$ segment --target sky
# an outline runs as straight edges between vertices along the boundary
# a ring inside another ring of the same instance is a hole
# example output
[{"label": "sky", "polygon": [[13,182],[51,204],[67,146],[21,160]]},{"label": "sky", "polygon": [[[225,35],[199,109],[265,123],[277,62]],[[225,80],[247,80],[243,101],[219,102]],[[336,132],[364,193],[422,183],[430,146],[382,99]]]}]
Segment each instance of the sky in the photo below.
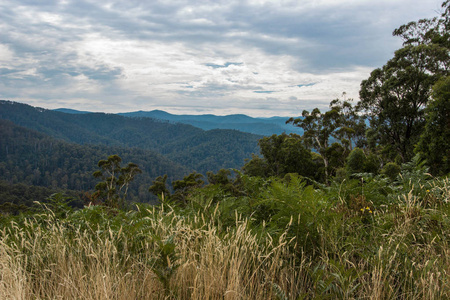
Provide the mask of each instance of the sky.
[{"label": "sky", "polygon": [[401,38],[391,36],[394,29],[411,21],[439,16],[442,0],[246,0],[209,1],[205,0],[152,0],[146,1],[72,0],[52,1],[0,0],[0,99],[15,101],[49,109],[63,108],[112,113],[159,109],[176,114],[245,114],[256,117],[285,116],[299,116],[303,110],[315,108],[326,109],[330,101],[337,98],[357,100],[361,81],[368,78],[372,70],[383,66],[401,46]]}]

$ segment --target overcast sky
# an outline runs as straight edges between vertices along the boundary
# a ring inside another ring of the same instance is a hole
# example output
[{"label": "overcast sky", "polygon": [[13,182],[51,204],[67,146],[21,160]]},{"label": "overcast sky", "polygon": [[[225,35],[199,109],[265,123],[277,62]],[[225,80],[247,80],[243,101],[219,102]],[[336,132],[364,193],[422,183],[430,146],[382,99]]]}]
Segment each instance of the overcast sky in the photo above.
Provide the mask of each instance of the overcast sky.
[{"label": "overcast sky", "polygon": [[347,92],[347,97],[357,100],[361,80],[366,79],[374,68],[381,67],[401,45],[401,39],[392,36],[392,30],[410,21],[438,16],[442,0],[308,0],[286,1],[282,0],[214,1],[201,0],[122,1],[92,0],[40,1],[0,0],[0,98],[52,109],[61,107],[92,111],[117,112],[160,109],[177,114],[199,114],[210,113],[220,115],[242,113],[254,116],[299,116],[303,109],[326,108],[330,101]]}]

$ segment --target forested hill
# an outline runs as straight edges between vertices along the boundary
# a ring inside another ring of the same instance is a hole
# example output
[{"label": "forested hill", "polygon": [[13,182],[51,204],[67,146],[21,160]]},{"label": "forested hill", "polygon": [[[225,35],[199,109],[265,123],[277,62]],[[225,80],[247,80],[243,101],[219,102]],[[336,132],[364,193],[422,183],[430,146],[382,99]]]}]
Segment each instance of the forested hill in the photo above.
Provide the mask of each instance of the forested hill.
[{"label": "forested hill", "polygon": [[148,118],[127,118],[113,114],[96,113],[80,114],[71,114],[49,110],[11,101],[0,101],[0,118],[9,120],[20,126],[26,127],[49,135],[53,137],[80,144],[95,144],[116,145],[132,147],[137,147],[149,149],[157,149],[162,144],[184,137],[193,136],[204,131],[195,127],[182,124],[172,124]]},{"label": "forested hill", "polygon": [[[0,179],[11,184],[23,183],[28,185],[43,186],[55,189],[66,190],[92,191],[98,181],[91,174],[98,169],[97,164],[99,160],[104,159],[112,154],[117,154],[122,157],[124,162],[133,162],[139,165],[142,172],[136,179],[130,187],[130,200],[147,201],[151,198],[148,188],[154,178],[166,173],[171,180],[178,179],[189,172],[189,169],[157,153],[143,149],[96,145],[80,145],[59,140],[33,130],[18,126],[7,120],[0,120]],[[2,198],[2,202],[7,200]]]},{"label": "forested hill", "polygon": [[[156,119],[192,125],[205,130],[218,129],[233,129],[241,131],[260,135],[269,136],[274,134],[291,133],[295,133],[300,135],[304,132],[301,128],[292,126],[292,124],[286,124],[288,117],[255,118],[240,114],[222,116],[218,116],[209,114],[199,115],[176,115],[158,110],[154,110],[152,111],[140,111],[125,113],[120,113],[119,115],[131,117],[148,117]],[[80,112],[72,110],[63,110],[72,113],[80,113]]]},{"label": "forested hill", "polygon": [[73,114],[33,107],[28,105],[9,101],[0,101],[0,118],[9,120],[17,125],[32,129],[55,138],[82,145],[87,144],[137,148],[154,151],[178,162],[188,169],[203,173],[210,171],[216,171],[222,168],[241,168],[246,158],[250,158],[251,154],[259,152],[257,142],[260,136],[233,130],[218,130],[206,131],[187,124],[175,124],[164,121],[147,118],[130,118],[112,114],[97,113]]}]

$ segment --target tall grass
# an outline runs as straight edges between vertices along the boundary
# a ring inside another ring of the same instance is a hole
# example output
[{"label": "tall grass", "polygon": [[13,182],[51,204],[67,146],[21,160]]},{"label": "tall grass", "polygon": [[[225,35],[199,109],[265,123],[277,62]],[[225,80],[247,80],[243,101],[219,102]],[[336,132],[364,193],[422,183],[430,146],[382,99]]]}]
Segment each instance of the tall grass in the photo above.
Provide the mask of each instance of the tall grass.
[{"label": "tall grass", "polygon": [[102,207],[90,207],[60,217],[52,210],[26,217],[13,218],[3,217],[0,235],[0,299],[450,299],[450,183],[448,179],[434,179],[425,182],[393,185],[380,179],[346,182],[326,190],[319,190],[306,186],[297,177],[286,181],[271,180],[241,197],[213,192],[218,187],[209,187],[190,196],[190,207],[172,208],[166,205],[155,207],[139,205],[135,211],[108,210]]},{"label": "tall grass", "polygon": [[[295,260],[283,247],[290,242],[281,238],[277,246],[268,238],[261,242],[251,231],[246,219],[237,219],[236,228],[221,232],[209,221],[204,220],[200,214],[193,220],[188,220],[171,211],[148,209],[131,216],[122,216],[123,221],[135,222],[124,227],[114,228],[113,219],[108,226],[94,226],[89,229],[82,225],[78,226],[52,218],[50,214],[33,219],[28,219],[20,225],[14,222],[2,229],[0,247],[0,270],[1,274],[0,299],[163,299],[167,298],[188,299],[244,299],[271,298],[273,285],[295,290],[302,276],[297,276]],[[173,240],[176,261],[160,265],[158,260],[169,258],[157,256],[160,249],[157,240],[164,241]],[[170,265],[177,265],[176,271],[169,279],[168,292],[156,275],[157,268],[167,268],[159,271],[168,274]],[[125,227],[141,227],[130,234]],[[85,210],[99,210],[102,208],[89,208]],[[76,216],[79,222],[81,216]]]}]

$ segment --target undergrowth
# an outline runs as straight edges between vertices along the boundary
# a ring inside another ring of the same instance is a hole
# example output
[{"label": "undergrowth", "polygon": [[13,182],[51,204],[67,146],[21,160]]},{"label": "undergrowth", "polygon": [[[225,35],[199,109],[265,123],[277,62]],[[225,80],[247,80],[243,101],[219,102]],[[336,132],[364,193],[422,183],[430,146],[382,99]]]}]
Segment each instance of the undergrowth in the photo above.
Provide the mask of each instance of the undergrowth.
[{"label": "undergrowth", "polygon": [[0,247],[0,299],[7,299],[450,299],[450,293],[450,233],[450,179],[436,179],[423,174],[404,173],[394,183],[382,177],[362,175],[358,178],[332,184],[328,187],[307,186],[298,176],[292,175],[282,179],[243,178],[239,193],[229,192],[218,185],[210,185],[190,193],[186,206],[162,204],[155,206],[140,204],[128,212],[96,205],[72,212],[65,204],[61,195],[53,195],[52,205],[34,214],[1,217]]}]

